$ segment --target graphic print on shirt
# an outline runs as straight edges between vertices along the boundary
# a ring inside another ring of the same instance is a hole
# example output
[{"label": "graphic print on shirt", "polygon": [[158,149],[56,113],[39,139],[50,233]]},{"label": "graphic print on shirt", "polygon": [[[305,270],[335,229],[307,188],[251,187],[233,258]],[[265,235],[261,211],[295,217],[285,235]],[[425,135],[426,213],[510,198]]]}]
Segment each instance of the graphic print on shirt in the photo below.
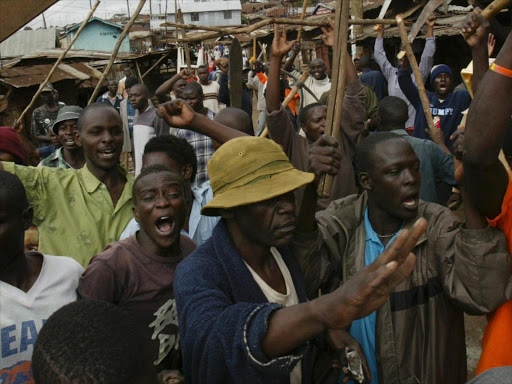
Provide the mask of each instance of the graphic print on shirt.
[{"label": "graphic print on shirt", "polygon": [[4,369],[0,369],[0,384],[33,384],[34,382],[32,377],[31,368],[31,361],[20,361],[12,366]]},{"label": "graphic print on shirt", "polygon": [[430,108],[432,116],[448,116],[453,115],[454,109],[455,108],[434,108],[432,104],[431,103]]},{"label": "graphic print on shirt", "polygon": [[[154,314],[157,318],[148,326],[154,329],[152,336],[152,340],[158,339],[160,341],[158,358],[154,363],[155,366],[161,363],[172,349],[178,350],[179,346],[178,319],[178,315],[175,300],[174,298],[169,300],[157,310]],[[164,329],[173,334],[163,334],[162,332]]]}]

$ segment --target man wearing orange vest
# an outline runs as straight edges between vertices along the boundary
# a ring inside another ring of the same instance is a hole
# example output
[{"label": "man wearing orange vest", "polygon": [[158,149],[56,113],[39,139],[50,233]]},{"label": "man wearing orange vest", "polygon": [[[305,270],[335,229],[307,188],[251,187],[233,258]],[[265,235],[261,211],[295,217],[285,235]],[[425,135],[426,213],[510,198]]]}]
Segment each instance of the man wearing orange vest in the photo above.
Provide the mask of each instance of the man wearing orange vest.
[{"label": "man wearing orange vest", "polygon": [[[464,186],[467,190],[470,198],[482,215],[487,217],[490,225],[499,228],[505,233],[509,250],[512,250],[512,181],[507,162],[500,162],[498,156],[501,149],[508,148],[512,135],[506,133],[512,129],[511,123],[512,105],[510,98],[512,91],[512,32],[508,37],[496,60],[487,71],[487,49],[482,42],[487,40],[489,23],[476,11],[466,21],[463,27],[463,32],[476,32],[466,40],[478,56],[474,56],[474,68],[473,89],[475,96],[469,112],[465,131],[463,164],[464,168]],[[488,322],[482,342],[482,352],[476,373],[478,374],[492,368],[512,365],[512,300],[509,300],[488,317]],[[480,82],[475,83],[484,72],[486,74]]]}]

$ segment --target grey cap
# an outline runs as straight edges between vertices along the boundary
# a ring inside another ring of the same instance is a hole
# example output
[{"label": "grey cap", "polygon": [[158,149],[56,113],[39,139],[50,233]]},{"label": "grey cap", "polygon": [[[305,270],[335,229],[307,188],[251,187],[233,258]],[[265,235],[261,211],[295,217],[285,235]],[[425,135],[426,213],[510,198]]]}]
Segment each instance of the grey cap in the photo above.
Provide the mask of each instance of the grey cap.
[{"label": "grey cap", "polygon": [[81,107],[75,106],[66,105],[66,106],[61,107],[58,112],[57,117],[52,127],[52,130],[55,135],[59,134],[58,133],[55,128],[57,128],[59,123],[64,121],[78,119],[80,116],[83,110]]},{"label": "grey cap", "polygon": [[51,83],[47,83],[44,88],[43,88],[41,92],[52,92],[52,94],[55,90],[55,89]]}]

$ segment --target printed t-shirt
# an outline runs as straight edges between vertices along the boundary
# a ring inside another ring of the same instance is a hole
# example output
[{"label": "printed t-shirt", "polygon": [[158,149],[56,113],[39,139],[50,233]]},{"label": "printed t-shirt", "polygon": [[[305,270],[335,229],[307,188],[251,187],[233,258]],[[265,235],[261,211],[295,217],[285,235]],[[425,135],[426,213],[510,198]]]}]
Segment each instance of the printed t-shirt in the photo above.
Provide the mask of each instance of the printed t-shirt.
[{"label": "printed t-shirt", "polygon": [[37,279],[28,292],[23,291],[0,280],[0,342],[1,346],[0,355],[0,383],[24,383],[31,382],[31,362],[33,350],[37,337],[43,325],[50,315],[63,306],[77,299],[76,289],[80,278],[84,270],[77,262],[68,257],[58,257],[39,254],[43,259],[41,270]]},{"label": "printed t-shirt", "polygon": [[[59,102],[58,107],[55,111],[49,111],[46,105],[42,105],[34,110],[32,116],[31,131],[32,137],[39,136],[46,136],[50,134],[50,131],[57,117],[58,111],[62,106]],[[52,144],[49,142],[43,142],[41,141],[39,145],[40,147]]]},{"label": "printed t-shirt", "polygon": [[181,236],[180,242],[181,254],[174,258],[161,257],[150,253],[138,243],[135,235],[127,239],[108,245],[103,252],[95,256],[80,280],[78,291],[80,297],[91,299],[108,301],[118,306],[134,317],[141,327],[152,353],[153,363],[159,371],[165,369],[181,369],[182,365],[178,329],[178,316],[174,296],[173,285],[175,269],[179,262],[191,253],[195,248],[195,244],[187,236]]},{"label": "printed t-shirt", "polygon": [[203,101],[203,105],[210,110],[215,113],[215,114],[219,112],[220,108],[218,98],[219,91],[220,87],[218,83],[212,80],[209,85],[200,84],[203,90],[203,94],[204,96]]},{"label": "printed t-shirt", "polygon": [[119,172],[127,178],[122,194],[115,207],[106,186],[89,171],[87,165],[80,169],[71,169],[40,167],[27,167],[8,162],[2,162],[5,171],[15,174],[21,181],[25,188],[28,200],[34,211],[33,223],[38,227],[40,236],[39,251],[46,254],[57,255],[65,255],[71,257],[86,267],[93,256],[102,251],[107,244],[117,240],[133,216],[132,187],[134,179],[122,167],[118,167]]},{"label": "printed t-shirt", "polygon": [[[512,299],[500,306],[494,313],[488,315],[488,322],[482,340],[482,351],[476,371],[476,376],[488,369],[495,367],[508,366],[512,366]],[[512,181],[510,173],[507,189],[503,200],[500,214],[494,219],[488,221],[490,226],[499,228],[505,234],[509,251],[512,251]]]}]

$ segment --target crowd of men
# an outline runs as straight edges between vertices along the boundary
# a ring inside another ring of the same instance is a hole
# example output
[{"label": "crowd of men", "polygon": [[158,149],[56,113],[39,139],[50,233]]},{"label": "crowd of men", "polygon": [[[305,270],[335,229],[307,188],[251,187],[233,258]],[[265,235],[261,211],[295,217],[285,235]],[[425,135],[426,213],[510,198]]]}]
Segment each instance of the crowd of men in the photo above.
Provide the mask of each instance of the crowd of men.
[{"label": "crowd of men", "polygon": [[[0,128],[0,383],[381,383],[467,383],[464,315],[489,315],[474,383],[510,383],[512,372],[512,181],[507,160],[511,146],[512,32],[489,68],[489,23],[476,8],[463,23],[473,58],[472,99],[468,90],[454,90],[454,72],[441,62],[434,66],[434,21],[427,21],[427,39],[419,64],[424,82],[430,79],[429,104],[438,127],[429,131],[414,76],[406,58],[396,67],[389,62],[383,47],[383,29],[380,25],[373,56],[381,71],[372,69],[369,57],[346,58],[346,86],[338,141],[325,134],[330,86],[326,63],[320,59],[310,61],[309,77],[298,96],[285,106],[281,104],[302,74],[292,66],[300,50],[300,42],[287,40],[286,30],[275,25],[269,63],[253,62],[243,89],[241,110],[230,106],[228,64],[219,53],[214,66],[199,66],[194,74],[184,69],[162,84],[153,97],[127,66],[122,81],[108,80],[108,91],[84,109],[59,102],[55,88],[49,84],[41,91],[42,106],[34,110],[28,137],[22,124]],[[324,175],[334,176],[330,198],[318,197],[318,184]],[[321,35],[325,46],[333,47],[334,22]],[[258,125],[253,128],[251,94],[257,99]],[[462,202],[463,219],[453,211]],[[267,127],[268,138],[256,137]],[[128,171],[132,158],[135,177]]]}]

